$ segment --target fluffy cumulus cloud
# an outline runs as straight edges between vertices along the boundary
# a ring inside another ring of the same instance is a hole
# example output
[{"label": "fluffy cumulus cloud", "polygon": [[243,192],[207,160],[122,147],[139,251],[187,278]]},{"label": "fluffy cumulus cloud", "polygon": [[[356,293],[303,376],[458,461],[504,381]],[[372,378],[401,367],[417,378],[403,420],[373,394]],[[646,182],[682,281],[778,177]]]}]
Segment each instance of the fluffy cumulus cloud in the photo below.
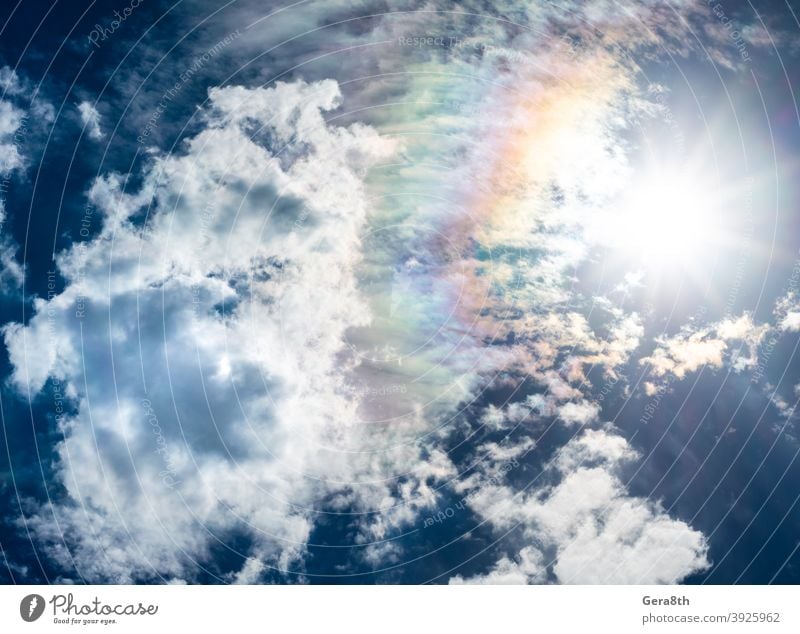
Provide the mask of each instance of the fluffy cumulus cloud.
[{"label": "fluffy cumulus cloud", "polygon": [[558,414],[561,419],[569,424],[585,424],[593,422],[597,419],[600,408],[597,404],[583,400],[578,402],[570,402],[563,405],[558,409]]},{"label": "fluffy cumulus cloud", "polygon": [[780,325],[782,329],[787,331],[794,332],[800,331],[800,311],[793,311],[788,313],[782,320]]},{"label": "fluffy cumulus cloud", "polygon": [[796,332],[800,331],[800,299],[796,291],[790,291],[776,302],[775,313],[781,331]]},{"label": "fluffy cumulus cloud", "polygon": [[468,497],[474,510],[500,533],[520,525],[524,537],[534,542],[535,546],[525,545],[517,552],[503,555],[488,573],[464,579],[457,575],[452,583],[538,583],[546,580],[562,583],[596,584],[675,583],[707,566],[707,544],[702,534],[681,521],[670,518],[656,502],[627,494],[618,470],[636,455],[625,440],[611,430],[604,428],[584,432],[565,445],[547,467],[557,482],[527,491],[515,491],[509,486],[472,481],[469,485],[476,487]]},{"label": "fluffy cumulus cloud", "polygon": [[[35,395],[56,388],[68,397],[72,411],[58,418],[63,441],[58,444],[56,472],[66,492],[63,500],[32,513],[27,523],[56,559],[86,579],[123,582],[152,577],[179,579],[193,576],[217,545],[238,536],[248,544],[238,579],[253,580],[264,567],[291,568],[302,555],[317,507],[330,482],[353,483],[360,473],[380,474],[382,465],[348,460],[336,449],[359,442],[359,429],[353,426],[358,403],[342,369],[354,364],[342,339],[345,329],[369,322],[370,314],[354,283],[359,237],[368,211],[361,170],[392,155],[396,146],[365,126],[327,126],[322,114],[340,104],[337,82],[297,82],[264,89],[229,88],[212,90],[204,130],[188,141],[183,154],[154,157],[139,190],[126,191],[124,175],[110,174],[97,178],[87,195],[103,214],[103,228],[96,237],[59,253],[58,268],[68,283],[51,301],[36,300],[36,314],[27,325],[7,325],[3,333],[14,369],[11,379],[21,393]],[[403,495],[407,503],[432,497],[427,483],[448,473],[448,464],[432,457],[411,475]],[[366,505],[391,503],[391,493],[377,485],[352,495]],[[413,460],[420,450],[398,444],[396,460]]]},{"label": "fluffy cumulus cloud", "polygon": [[460,574],[450,578],[449,583],[453,585],[476,584],[499,585],[519,585],[544,583],[547,579],[543,554],[534,547],[523,547],[512,561],[508,556],[503,556],[494,566],[491,571],[483,575],[478,575],[464,579]]},{"label": "fluffy cumulus cloud", "polygon": [[771,327],[767,324],[756,324],[748,313],[735,318],[729,318],[703,327],[686,326],[677,334],[671,337],[660,337],[654,350],[650,355],[640,359],[640,364],[646,364],[651,374],[657,377],[669,375],[679,379],[704,367],[719,368],[727,361],[736,372],[755,367],[758,361],[758,347]]}]

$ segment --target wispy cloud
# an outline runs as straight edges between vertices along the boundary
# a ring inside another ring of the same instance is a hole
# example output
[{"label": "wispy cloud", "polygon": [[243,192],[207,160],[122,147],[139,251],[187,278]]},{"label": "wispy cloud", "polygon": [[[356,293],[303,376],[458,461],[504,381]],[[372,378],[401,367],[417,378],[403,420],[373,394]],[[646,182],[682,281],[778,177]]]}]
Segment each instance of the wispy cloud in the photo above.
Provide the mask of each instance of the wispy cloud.
[{"label": "wispy cloud", "polygon": [[81,101],[77,107],[80,114],[82,123],[89,137],[94,140],[100,140],[105,136],[101,129],[100,122],[100,115],[95,105],[87,101]]}]

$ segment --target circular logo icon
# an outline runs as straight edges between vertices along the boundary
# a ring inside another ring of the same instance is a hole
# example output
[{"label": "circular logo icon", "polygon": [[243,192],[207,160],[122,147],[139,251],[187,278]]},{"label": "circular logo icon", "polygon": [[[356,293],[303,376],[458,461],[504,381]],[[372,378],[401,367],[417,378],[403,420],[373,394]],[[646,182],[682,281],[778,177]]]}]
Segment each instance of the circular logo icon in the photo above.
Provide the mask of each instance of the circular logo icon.
[{"label": "circular logo icon", "polygon": [[30,594],[23,598],[20,604],[20,614],[23,620],[27,622],[31,622],[35,621],[43,614],[45,607],[45,600],[41,595],[35,594]]}]

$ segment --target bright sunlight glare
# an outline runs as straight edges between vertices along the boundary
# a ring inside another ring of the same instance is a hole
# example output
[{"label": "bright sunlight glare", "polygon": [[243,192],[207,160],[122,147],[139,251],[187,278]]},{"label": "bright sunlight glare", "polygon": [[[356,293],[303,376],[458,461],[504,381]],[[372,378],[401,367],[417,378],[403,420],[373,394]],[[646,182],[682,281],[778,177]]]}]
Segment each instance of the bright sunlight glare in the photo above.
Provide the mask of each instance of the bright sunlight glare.
[{"label": "bright sunlight glare", "polygon": [[706,256],[719,241],[723,229],[720,215],[719,202],[714,195],[711,187],[676,171],[662,171],[644,176],[632,186],[611,215],[610,240],[614,247],[642,260],[643,264],[658,265],[696,262]]}]

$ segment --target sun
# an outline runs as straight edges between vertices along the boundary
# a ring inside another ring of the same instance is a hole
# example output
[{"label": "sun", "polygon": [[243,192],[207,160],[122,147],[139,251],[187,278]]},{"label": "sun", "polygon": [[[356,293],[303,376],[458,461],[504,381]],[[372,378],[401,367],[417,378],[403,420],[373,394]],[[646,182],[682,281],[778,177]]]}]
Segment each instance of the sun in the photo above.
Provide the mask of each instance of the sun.
[{"label": "sun", "polygon": [[612,249],[620,251],[628,258],[634,258],[643,266],[683,265],[700,265],[720,244],[725,233],[720,200],[712,179],[704,180],[681,169],[660,169],[650,171],[636,178],[609,211],[605,233]]}]

